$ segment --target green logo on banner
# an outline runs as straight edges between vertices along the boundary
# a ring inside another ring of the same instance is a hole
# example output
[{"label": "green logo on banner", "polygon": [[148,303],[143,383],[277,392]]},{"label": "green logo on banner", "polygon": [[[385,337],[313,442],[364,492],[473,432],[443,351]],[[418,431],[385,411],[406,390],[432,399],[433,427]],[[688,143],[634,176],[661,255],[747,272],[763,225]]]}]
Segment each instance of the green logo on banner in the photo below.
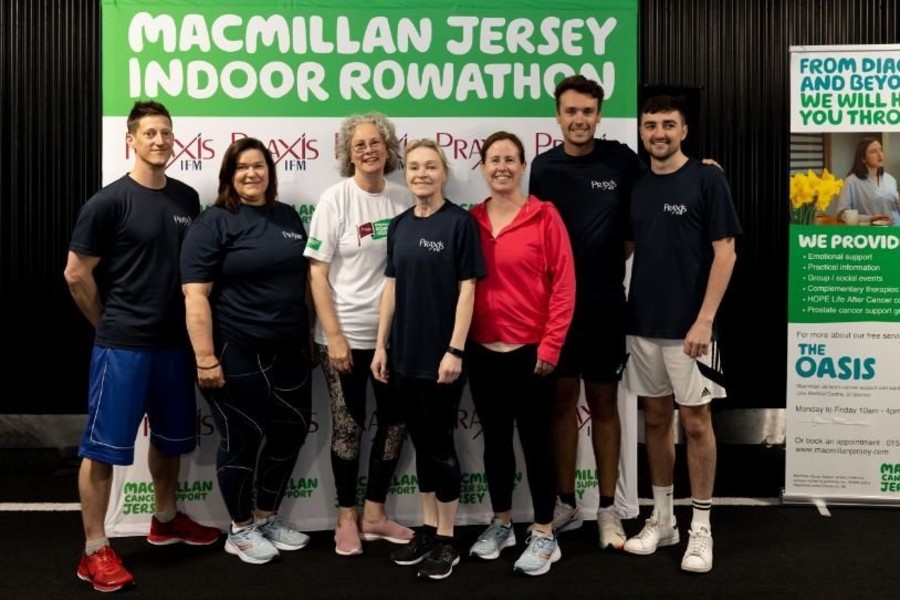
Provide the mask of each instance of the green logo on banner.
[{"label": "green logo on banner", "polygon": [[563,6],[532,0],[523,0],[507,7],[481,6],[475,9],[450,3],[437,8],[397,1],[345,0],[338,5],[277,2],[196,1],[189,3],[174,1],[103,0],[103,115],[125,115],[136,98],[158,99],[178,116],[343,116],[367,107],[398,116],[545,116],[557,80],[577,72],[600,82],[605,89],[604,117],[633,117],[637,90],[637,0],[606,0],[601,3],[567,3]]},{"label": "green logo on banner", "polygon": [[291,478],[288,482],[285,493],[285,498],[311,498],[319,486],[319,482],[318,478],[299,478],[295,479]]}]

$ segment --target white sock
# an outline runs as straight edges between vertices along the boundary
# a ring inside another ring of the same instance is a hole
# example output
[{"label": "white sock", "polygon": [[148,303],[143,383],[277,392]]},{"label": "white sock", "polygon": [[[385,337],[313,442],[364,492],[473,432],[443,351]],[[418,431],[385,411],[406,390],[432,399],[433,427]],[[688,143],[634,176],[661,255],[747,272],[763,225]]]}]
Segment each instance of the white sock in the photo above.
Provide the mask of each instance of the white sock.
[{"label": "white sock", "polygon": [[104,547],[109,545],[109,541],[107,537],[104,537],[93,540],[87,540],[85,543],[85,555],[89,556],[95,553]]},{"label": "white sock", "polygon": [[654,512],[657,518],[658,522],[666,526],[670,526],[673,520],[673,485],[667,486],[652,486],[652,490],[654,502]]},{"label": "white sock", "polygon": [[710,516],[712,504],[712,499],[705,500],[694,498],[692,496],[692,505],[693,511],[691,528],[694,529],[695,526],[702,526],[711,532]]},{"label": "white sock", "polygon": [[172,521],[177,515],[177,510],[171,511],[164,511],[156,512],[154,516],[160,523],[168,523]]}]

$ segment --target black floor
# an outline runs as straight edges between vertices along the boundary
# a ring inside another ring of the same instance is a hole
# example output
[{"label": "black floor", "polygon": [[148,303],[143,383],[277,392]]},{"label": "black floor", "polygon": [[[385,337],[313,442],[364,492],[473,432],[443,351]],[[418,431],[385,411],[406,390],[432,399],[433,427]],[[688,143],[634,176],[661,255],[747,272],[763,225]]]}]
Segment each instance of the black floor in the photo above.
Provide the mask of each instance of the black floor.
[{"label": "black floor", "polygon": [[[248,566],[216,547],[153,547],[140,538],[115,539],[114,545],[136,578],[137,586],[125,594],[132,598],[212,599],[217,598],[353,598],[479,599],[486,598],[779,598],[806,599],[835,598],[896,598],[900,587],[895,532],[900,530],[900,512],[888,509],[842,508],[826,519],[810,508],[760,507],[720,507],[714,508],[715,568],[707,575],[692,575],[678,570],[683,546],[662,549],[648,558],[598,551],[593,525],[560,536],[563,558],[543,577],[514,576],[512,566],[520,547],[506,551],[497,561],[485,563],[463,560],[448,579],[437,582],[416,580],[414,567],[397,567],[387,559],[392,546],[384,542],[368,544],[364,556],[345,559],[334,555],[330,532],[314,533],[311,547],[284,555],[280,562],[262,566]],[[98,593],[74,576],[82,538],[78,513],[4,513],[0,513],[4,549],[0,561],[0,599],[97,597]],[[478,534],[479,527],[463,527],[457,531],[461,547],[466,548]],[[675,510],[685,524],[689,516],[686,507]],[[629,533],[639,529],[639,522],[627,523]]]},{"label": "black floor", "polygon": [[[900,595],[900,574],[896,533],[900,528],[900,511],[890,508],[831,508],[832,517],[823,517],[812,507],[781,507],[714,506],[713,515],[715,542],[715,568],[707,575],[686,574],[678,569],[685,542],[647,557],[598,551],[595,525],[589,521],[582,530],[564,533],[560,538],[563,557],[547,575],[533,578],[513,575],[512,567],[526,535],[518,525],[519,546],[490,563],[463,560],[447,580],[436,582],[416,580],[414,567],[396,567],[388,559],[392,546],[383,542],[368,544],[364,556],[347,559],[334,554],[331,532],[314,532],[311,547],[285,555],[278,563],[262,566],[246,565],[217,546],[204,548],[150,546],[142,538],[122,538],[112,541],[138,583],[124,594],[132,598],[214,599],[223,598],[357,599],[392,598],[424,600],[507,598],[693,598],[890,599]],[[17,599],[100,597],[74,575],[83,540],[79,513],[73,512],[0,512],[0,600]],[[76,459],[64,452],[0,451],[0,502],[75,502]],[[462,527],[457,530],[459,545],[464,551],[474,541],[482,527]],[[690,508],[675,507],[684,533],[690,518]],[[733,471],[734,457],[724,463],[736,485],[741,473]],[[636,533],[643,523],[636,519],[625,523],[627,533]],[[773,457],[772,470],[784,470]]]}]

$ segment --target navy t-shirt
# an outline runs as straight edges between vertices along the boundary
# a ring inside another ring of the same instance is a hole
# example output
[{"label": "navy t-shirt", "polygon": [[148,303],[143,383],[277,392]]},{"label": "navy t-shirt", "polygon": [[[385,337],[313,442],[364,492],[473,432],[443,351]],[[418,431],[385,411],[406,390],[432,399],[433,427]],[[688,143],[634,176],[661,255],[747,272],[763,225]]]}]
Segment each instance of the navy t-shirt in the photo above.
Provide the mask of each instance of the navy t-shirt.
[{"label": "navy t-shirt", "polygon": [[167,178],[165,187],[161,189],[146,188],[126,175],[101,189],[82,207],[74,228],[69,248],[76,253],[102,258],[94,272],[104,309],[96,332],[95,343],[104,347],[123,348],[164,349],[187,343],[184,310],[184,299],[181,290],[179,272],[179,253],[187,228],[200,212],[199,197],[194,189],[175,179]]},{"label": "navy t-shirt", "polygon": [[674,173],[658,175],[649,171],[634,184],[631,205],[631,215],[635,246],[628,300],[631,318],[629,333],[635,335],[668,339],[683,339],[695,321],[703,302],[713,258],[712,242],[741,234],[741,229],[726,180],[720,169],[691,159]]},{"label": "navy t-shirt", "polygon": [[476,222],[465,210],[447,201],[438,211],[427,217],[416,217],[412,207],[391,220],[388,228],[386,276],[395,278],[395,312],[392,326],[391,343],[393,369],[402,376],[437,380],[439,366],[451,340],[455,320],[460,281],[484,277],[486,274]]},{"label": "navy t-shirt", "polygon": [[308,235],[295,208],[277,201],[269,207],[241,205],[236,214],[219,207],[212,207],[204,212],[190,229],[184,243],[181,258],[182,282],[187,283],[213,283],[210,301],[216,335],[231,343],[253,348],[281,342],[308,338],[310,326],[306,303],[308,260],[303,255]]},{"label": "navy t-shirt", "polygon": [[623,143],[595,138],[593,152],[584,156],[570,156],[565,153],[563,145],[559,145],[537,156],[532,163],[529,187],[530,193],[555,205],[567,228],[574,254],[576,273],[576,308],[570,331],[579,332],[598,322],[603,322],[610,317],[597,312],[624,301],[625,262],[624,244],[629,227],[628,208],[633,182],[647,169],[635,153]]}]

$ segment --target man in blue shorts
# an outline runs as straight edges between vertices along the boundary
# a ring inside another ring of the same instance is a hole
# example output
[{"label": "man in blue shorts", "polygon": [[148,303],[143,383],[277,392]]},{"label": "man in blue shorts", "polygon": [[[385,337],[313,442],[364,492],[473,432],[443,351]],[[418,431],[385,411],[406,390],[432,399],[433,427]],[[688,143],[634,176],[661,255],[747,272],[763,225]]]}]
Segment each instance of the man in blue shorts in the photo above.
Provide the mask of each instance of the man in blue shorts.
[{"label": "man in blue shorts", "polygon": [[650,170],[633,185],[630,211],[634,243],[634,256],[629,294],[630,323],[627,343],[630,358],[624,379],[630,392],[638,396],[643,406],[646,445],[654,503],[653,512],[638,535],[627,540],[625,551],[646,556],[660,547],[678,544],[680,537],[673,511],[673,477],[675,454],[673,430],[674,402],[679,406],[679,420],[685,433],[693,511],[689,539],[681,564],[683,571],[706,573],[714,566],[710,517],[717,452],[710,411],[711,399],[725,397],[715,336],[715,318],[736,264],[735,238],[741,231],[727,182],[721,170],[685,156],[680,147],[687,133],[684,111],[675,97],[657,96],[646,101],[640,113],[640,137],[651,158]]},{"label": "man in blue shorts", "polygon": [[155,493],[155,509],[147,541],[160,546],[180,542],[202,546],[218,541],[220,531],[216,528],[199,525],[176,509],[176,489],[181,455],[194,450],[196,443],[194,376],[185,327],[184,304],[178,271],[180,246],[187,228],[200,211],[198,195],[194,189],[165,175],[174,140],[171,118],[165,107],[157,102],[136,102],[128,118],[126,140],[135,158],[132,171],[99,191],[81,209],[72,237],[64,276],[77,306],[96,330],[91,366],[87,425],[78,451],[82,459],[78,481],[86,543],[76,576],[91,583],[98,591],[111,592],[133,584],[133,579],[109,544],[103,525],[111,491],[113,465],[131,465],[134,458],[134,440],[141,421],[146,413],[151,431],[148,462]]},{"label": "man in blue shorts", "polygon": [[553,429],[558,495],[553,524],[555,532],[560,532],[580,527],[582,522],[575,495],[575,475],[578,440],[577,407],[582,379],[584,383],[586,400],[591,413],[592,443],[597,468],[600,499],[597,521],[601,548],[621,549],[625,542],[625,534],[614,502],[620,453],[621,435],[617,393],[625,358],[625,334],[626,312],[624,283],[630,190],[634,180],[647,169],[635,153],[623,143],[593,137],[600,118],[604,93],[599,83],[576,74],[560,81],[555,90],[556,114],[564,143],[536,156],[531,167],[530,193],[555,205],[568,230],[575,260],[576,280],[576,302],[575,313],[556,370]]}]

